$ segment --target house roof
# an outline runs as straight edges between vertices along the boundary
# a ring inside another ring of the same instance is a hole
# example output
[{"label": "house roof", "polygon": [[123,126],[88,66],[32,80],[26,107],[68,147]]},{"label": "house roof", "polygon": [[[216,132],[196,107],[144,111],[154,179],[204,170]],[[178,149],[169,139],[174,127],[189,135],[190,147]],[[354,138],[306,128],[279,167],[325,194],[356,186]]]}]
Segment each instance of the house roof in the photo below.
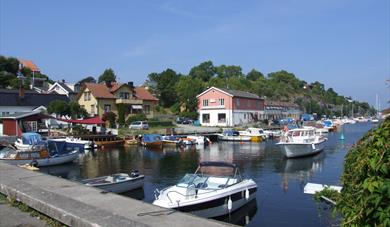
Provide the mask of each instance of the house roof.
[{"label": "house roof", "polygon": [[135,88],[136,96],[139,99],[145,100],[158,101],[158,99],[154,96],[144,87],[137,87]]},{"label": "house roof", "polygon": [[69,99],[66,95],[52,94],[43,94],[32,91],[26,90],[24,96],[24,98],[20,98],[19,95],[19,90],[14,90],[0,89],[0,106],[30,106],[34,107],[45,106],[47,107],[51,101],[58,100],[67,101],[68,103]]},{"label": "house roof", "polygon": [[21,64],[25,67],[30,69],[31,71],[36,72],[40,72],[40,69],[30,60],[18,59]]},{"label": "house roof", "polygon": [[30,112],[15,112],[15,113],[0,117],[2,118],[0,119],[19,119],[35,115],[42,115],[40,111],[34,111]]},{"label": "house roof", "polygon": [[259,97],[259,96],[249,92],[237,90],[227,89],[223,88],[211,87],[200,94],[196,96],[198,97],[213,89],[218,90],[230,96],[234,97],[238,97],[254,99],[263,99]]},{"label": "house roof", "polygon": [[53,84],[54,85],[50,87],[49,91],[51,91],[55,92],[54,88],[55,86],[59,86],[63,88],[63,89],[69,93],[77,93],[73,91],[66,83],[60,82],[56,82]]},{"label": "house roof", "polygon": [[89,89],[94,97],[97,98],[111,99],[115,99],[114,95],[111,93],[110,92],[109,88],[104,84],[86,83],[85,82],[85,87]]}]

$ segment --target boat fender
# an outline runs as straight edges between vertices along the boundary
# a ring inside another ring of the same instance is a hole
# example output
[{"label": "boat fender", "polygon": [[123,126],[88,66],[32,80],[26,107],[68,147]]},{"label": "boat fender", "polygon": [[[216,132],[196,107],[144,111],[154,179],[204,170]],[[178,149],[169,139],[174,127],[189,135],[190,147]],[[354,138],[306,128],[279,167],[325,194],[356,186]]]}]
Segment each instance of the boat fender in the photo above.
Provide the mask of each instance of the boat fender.
[{"label": "boat fender", "polygon": [[38,167],[38,163],[35,159],[31,161],[30,164],[31,167]]},{"label": "boat fender", "polygon": [[315,144],[312,144],[312,149],[315,150],[316,149]]},{"label": "boat fender", "polygon": [[228,208],[229,212],[231,211],[232,207],[232,201],[230,196],[229,198],[227,206],[228,204]]},{"label": "boat fender", "polygon": [[245,191],[245,196],[246,200],[248,200],[250,195],[249,192],[249,191],[247,188]]}]

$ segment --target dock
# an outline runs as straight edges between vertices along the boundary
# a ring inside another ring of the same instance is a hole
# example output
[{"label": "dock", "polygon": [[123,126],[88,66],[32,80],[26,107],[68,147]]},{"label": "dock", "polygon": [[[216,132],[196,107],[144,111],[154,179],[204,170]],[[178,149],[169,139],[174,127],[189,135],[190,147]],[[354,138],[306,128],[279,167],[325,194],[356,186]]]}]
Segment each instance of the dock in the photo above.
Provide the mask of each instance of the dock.
[{"label": "dock", "polygon": [[185,226],[190,227],[207,226],[214,227],[231,226],[230,224],[221,222],[214,220],[201,218],[188,214],[161,208],[138,200],[111,193],[107,193],[95,188],[86,186],[80,183],[67,180],[38,172],[29,171],[12,165],[6,164],[0,162],[0,193],[17,200],[40,212],[69,226],[173,226]]}]

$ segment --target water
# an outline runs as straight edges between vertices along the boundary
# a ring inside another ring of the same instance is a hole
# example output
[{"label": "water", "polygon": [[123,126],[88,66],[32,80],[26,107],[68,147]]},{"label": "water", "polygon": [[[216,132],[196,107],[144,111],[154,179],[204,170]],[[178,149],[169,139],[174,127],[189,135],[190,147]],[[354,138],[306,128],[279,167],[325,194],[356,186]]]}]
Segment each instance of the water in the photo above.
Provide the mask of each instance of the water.
[{"label": "water", "polygon": [[107,148],[81,156],[78,163],[42,168],[41,171],[68,179],[76,179],[89,178],[137,169],[145,175],[145,188],[126,193],[125,195],[151,203],[154,199],[154,193],[155,188],[161,189],[174,184],[186,174],[194,172],[199,162],[211,160],[235,162],[240,168],[241,172],[245,177],[252,178],[258,185],[256,200],[229,216],[219,219],[224,221],[240,225],[257,226],[329,226],[337,221],[329,215],[328,207],[315,202],[312,195],[303,194],[303,189],[306,182],[339,185],[339,178],[343,170],[344,157],[353,144],[359,139],[371,128],[370,124],[361,123],[352,125],[345,125],[344,130],[345,140],[340,140],[340,132],[329,133],[327,144],[324,151],[317,155],[309,157],[293,159],[287,159],[282,156],[274,141],[268,141],[261,143],[233,143],[229,142],[215,143],[203,149],[194,149],[180,150],[173,148],[160,151],[149,150],[142,147]]}]

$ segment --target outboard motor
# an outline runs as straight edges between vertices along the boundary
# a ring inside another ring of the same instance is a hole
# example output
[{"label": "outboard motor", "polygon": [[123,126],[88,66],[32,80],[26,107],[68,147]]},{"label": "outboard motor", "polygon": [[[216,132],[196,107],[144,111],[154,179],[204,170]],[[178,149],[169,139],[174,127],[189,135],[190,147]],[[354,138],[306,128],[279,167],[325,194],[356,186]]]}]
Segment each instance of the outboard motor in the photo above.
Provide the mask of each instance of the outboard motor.
[{"label": "outboard motor", "polygon": [[138,177],[139,175],[139,171],[137,170],[132,170],[130,174],[131,177]]}]

